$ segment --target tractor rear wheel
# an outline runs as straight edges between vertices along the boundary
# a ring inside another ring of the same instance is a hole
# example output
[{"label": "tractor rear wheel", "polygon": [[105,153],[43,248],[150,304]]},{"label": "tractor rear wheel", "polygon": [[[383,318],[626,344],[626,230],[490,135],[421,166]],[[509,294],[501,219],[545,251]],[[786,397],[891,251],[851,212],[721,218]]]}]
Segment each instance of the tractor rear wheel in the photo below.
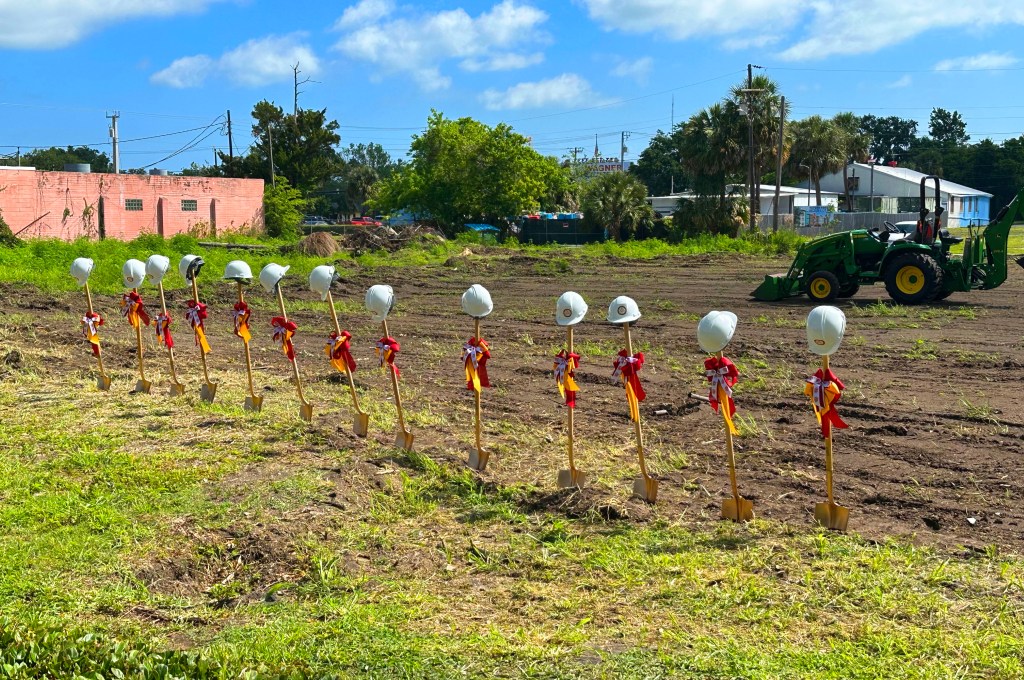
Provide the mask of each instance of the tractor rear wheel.
[{"label": "tractor rear wheel", "polygon": [[859,290],[861,284],[857,283],[851,283],[841,287],[839,293],[837,297],[843,298],[847,298],[855,296]]},{"label": "tractor rear wheel", "polygon": [[891,298],[897,303],[907,305],[924,304],[932,301],[942,291],[942,270],[934,258],[919,252],[908,252],[897,256],[887,266],[885,274],[885,287]]},{"label": "tractor rear wheel", "polygon": [[834,273],[826,270],[820,270],[811,274],[807,281],[806,288],[806,293],[811,300],[820,303],[827,303],[839,296],[841,287],[838,279]]}]

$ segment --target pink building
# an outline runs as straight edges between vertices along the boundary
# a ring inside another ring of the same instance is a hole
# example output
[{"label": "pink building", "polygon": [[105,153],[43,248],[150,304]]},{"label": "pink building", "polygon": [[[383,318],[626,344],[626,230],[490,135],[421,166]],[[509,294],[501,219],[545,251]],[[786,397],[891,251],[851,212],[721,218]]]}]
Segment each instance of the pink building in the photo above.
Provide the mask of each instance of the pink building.
[{"label": "pink building", "polygon": [[77,237],[131,239],[143,234],[156,234],[168,237],[191,230],[200,235],[263,228],[263,179],[244,179],[37,171],[33,169],[0,166],[0,211],[13,232],[21,238],[57,238],[74,241]]}]

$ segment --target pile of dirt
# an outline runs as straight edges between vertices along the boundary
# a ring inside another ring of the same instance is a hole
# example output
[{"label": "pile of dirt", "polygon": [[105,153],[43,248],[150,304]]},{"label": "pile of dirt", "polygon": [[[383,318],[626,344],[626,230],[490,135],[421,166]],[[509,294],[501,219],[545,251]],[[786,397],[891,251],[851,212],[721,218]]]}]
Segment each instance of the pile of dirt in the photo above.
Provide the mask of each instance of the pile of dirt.
[{"label": "pile of dirt", "polygon": [[444,241],[445,237],[439,229],[430,225],[415,224],[397,229],[389,227],[379,227],[358,230],[344,236],[343,241],[344,246],[351,249],[355,254],[366,251],[381,250],[393,252],[401,248],[412,244],[433,241]]},{"label": "pile of dirt", "polygon": [[338,249],[338,244],[334,237],[327,233],[321,232],[316,232],[300,240],[297,247],[300,252],[307,256],[326,257],[332,256]]}]

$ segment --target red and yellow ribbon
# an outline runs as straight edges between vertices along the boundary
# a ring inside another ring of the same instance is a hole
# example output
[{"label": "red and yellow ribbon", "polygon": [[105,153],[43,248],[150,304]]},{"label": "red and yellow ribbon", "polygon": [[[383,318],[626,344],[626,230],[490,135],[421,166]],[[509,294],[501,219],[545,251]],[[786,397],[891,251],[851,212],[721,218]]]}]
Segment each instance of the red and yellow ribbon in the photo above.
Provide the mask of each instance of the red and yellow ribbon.
[{"label": "red and yellow ribbon", "polygon": [[292,338],[297,330],[297,325],[293,322],[288,320],[283,317],[273,317],[270,323],[273,329],[273,340],[280,344],[284,353],[290,361],[295,362],[295,357],[294,346],[292,342]]},{"label": "red and yellow ribbon", "polygon": [[232,315],[233,321],[234,334],[242,339],[246,343],[250,342],[251,338],[251,333],[249,323],[251,312],[247,304],[243,300],[235,303]]},{"label": "red and yellow ribbon", "polygon": [[87,311],[81,320],[83,334],[91,346],[93,354],[98,357],[100,354],[100,340],[98,331],[98,327],[104,325],[104,319],[97,313]]},{"label": "red and yellow ribbon", "polygon": [[389,336],[380,339],[376,344],[375,350],[380,362],[380,367],[384,368],[386,364],[394,373],[396,378],[400,377],[400,370],[394,363],[396,355],[400,349],[400,345],[394,338]]},{"label": "red and yellow ribbon", "polygon": [[139,328],[141,323],[149,326],[151,321],[144,307],[142,299],[137,292],[133,290],[123,294],[121,305],[121,313],[133,328]]},{"label": "red and yellow ribbon", "polygon": [[161,311],[157,316],[155,325],[157,338],[160,343],[168,348],[173,348],[174,344],[173,338],[170,331],[171,319],[168,313]]},{"label": "red and yellow ribbon", "polygon": [[556,356],[554,362],[554,375],[560,395],[564,398],[567,406],[572,409],[576,404],[576,396],[579,390],[578,384],[574,381],[574,374],[580,363],[580,356],[563,348]]},{"label": "red and yellow ribbon", "polygon": [[739,434],[732,419],[736,411],[732,388],[737,383],[739,375],[737,369],[731,360],[725,357],[710,357],[704,361],[706,378],[710,384],[708,397],[710,405],[715,412],[719,412],[719,403],[725,403],[723,410],[724,418],[731,434],[735,435]]},{"label": "red and yellow ribbon", "polygon": [[845,386],[831,370],[819,369],[812,378],[807,379],[805,386],[805,395],[811,398],[812,408],[821,427],[822,438],[827,438],[831,436],[831,426],[841,429],[849,427],[839,416],[836,405],[840,398]]},{"label": "red and yellow ribbon", "polygon": [[194,332],[195,338],[195,344],[201,348],[203,354],[209,353],[211,349],[206,338],[204,322],[207,317],[207,305],[190,299],[187,303],[186,318]]},{"label": "red and yellow ribbon", "polygon": [[471,338],[463,345],[463,358],[468,391],[481,392],[482,387],[491,387],[487,373],[486,364],[490,358],[489,345],[483,338]]},{"label": "red and yellow ribbon", "polygon": [[630,356],[627,350],[623,348],[615,359],[613,377],[620,377],[624,385],[630,412],[630,418],[635,421],[639,421],[640,417],[639,410],[639,402],[646,398],[646,394],[639,380],[638,373],[644,363],[644,354],[640,352]]},{"label": "red and yellow ribbon", "polygon": [[342,331],[340,335],[336,332],[332,332],[325,346],[325,352],[330,359],[330,363],[339,371],[343,373],[352,372],[356,370],[356,362],[351,353],[350,340],[352,336],[348,331]]}]

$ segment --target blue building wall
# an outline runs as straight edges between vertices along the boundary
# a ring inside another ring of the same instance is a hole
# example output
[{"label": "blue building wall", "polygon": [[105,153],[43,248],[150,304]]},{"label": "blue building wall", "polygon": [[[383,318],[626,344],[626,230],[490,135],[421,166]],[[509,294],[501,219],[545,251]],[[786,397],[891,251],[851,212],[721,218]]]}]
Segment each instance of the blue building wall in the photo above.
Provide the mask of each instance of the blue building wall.
[{"label": "blue building wall", "polygon": [[974,197],[956,197],[956,211],[947,209],[946,222],[952,227],[975,225],[982,225],[987,224],[990,218],[990,196],[976,196]]}]

